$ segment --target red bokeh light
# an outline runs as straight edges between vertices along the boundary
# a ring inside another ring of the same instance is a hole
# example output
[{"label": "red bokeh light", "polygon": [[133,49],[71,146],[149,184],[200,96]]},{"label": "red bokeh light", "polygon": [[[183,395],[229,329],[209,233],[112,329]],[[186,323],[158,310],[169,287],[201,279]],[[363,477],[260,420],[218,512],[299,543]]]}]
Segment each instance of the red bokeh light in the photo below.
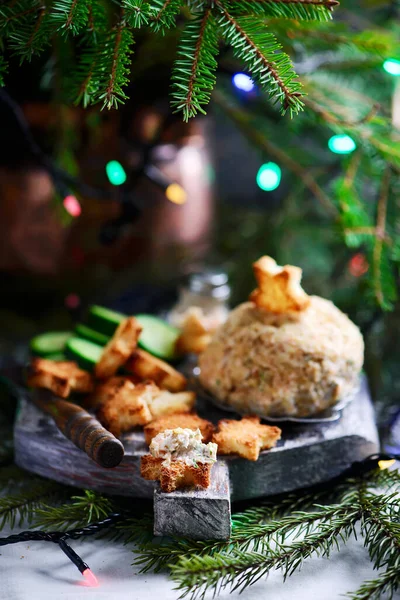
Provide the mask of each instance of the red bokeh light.
[{"label": "red bokeh light", "polygon": [[65,197],[63,201],[63,205],[66,211],[73,217],[78,217],[81,213],[82,211],[81,206],[77,198],[73,195],[69,195]]},{"label": "red bokeh light", "polygon": [[65,298],[64,302],[65,306],[69,309],[73,309],[77,308],[80,304],[80,298],[77,294],[73,293],[69,293]]},{"label": "red bokeh light", "polygon": [[348,264],[348,269],[351,275],[355,277],[360,277],[368,271],[369,267],[368,261],[363,253],[358,253],[353,256],[350,260]]}]

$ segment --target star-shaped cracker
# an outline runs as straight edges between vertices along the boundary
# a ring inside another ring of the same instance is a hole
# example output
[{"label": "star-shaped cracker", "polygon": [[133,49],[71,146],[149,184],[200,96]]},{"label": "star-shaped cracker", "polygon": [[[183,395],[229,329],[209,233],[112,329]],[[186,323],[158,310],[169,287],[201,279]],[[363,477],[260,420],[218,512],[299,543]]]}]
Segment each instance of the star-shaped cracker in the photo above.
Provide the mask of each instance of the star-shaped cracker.
[{"label": "star-shaped cracker", "polygon": [[218,445],[218,454],[237,454],[245,459],[255,461],[258,459],[260,451],[274,447],[281,436],[281,431],[278,427],[265,425],[260,424],[260,418],[255,416],[242,417],[241,421],[224,419],[219,421],[217,432],[213,434],[212,441]]},{"label": "star-shaped cracker", "polygon": [[168,465],[163,465],[163,458],[156,458],[150,455],[141,456],[141,475],[144,479],[151,480],[159,480],[162,491],[169,493],[181,488],[190,487],[200,487],[204,489],[209,488],[211,481],[211,472],[212,464],[208,463],[199,463],[195,466],[188,465],[179,460],[173,461]]},{"label": "star-shaped cracker", "polygon": [[287,265],[282,267],[278,265],[275,260],[268,256],[264,256],[252,265],[256,279],[258,283],[258,288],[251,293],[249,299],[259,307],[274,313],[283,313],[298,312],[307,308],[310,302],[309,296],[305,293],[300,284],[302,275],[302,270],[298,267]]},{"label": "star-shaped cracker", "polygon": [[205,324],[203,314],[201,309],[197,307],[192,307],[187,310],[181,329],[182,327],[182,332],[177,341],[176,346],[177,352],[182,354],[189,353],[199,354],[204,351],[210,342],[212,337]]}]

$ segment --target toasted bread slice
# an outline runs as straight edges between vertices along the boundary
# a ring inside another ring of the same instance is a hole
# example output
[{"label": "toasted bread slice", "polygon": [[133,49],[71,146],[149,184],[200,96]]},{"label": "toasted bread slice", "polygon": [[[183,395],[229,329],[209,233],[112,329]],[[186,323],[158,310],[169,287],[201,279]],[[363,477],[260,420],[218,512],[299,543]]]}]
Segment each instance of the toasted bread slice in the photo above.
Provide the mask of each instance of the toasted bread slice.
[{"label": "toasted bread slice", "polygon": [[124,432],[128,431],[137,426],[149,423],[153,418],[149,408],[152,397],[157,389],[152,383],[143,383],[136,385],[126,380],[124,384],[115,395],[110,397],[101,405],[96,414],[101,423],[114,435],[118,437]]},{"label": "toasted bread slice", "polygon": [[211,340],[211,335],[204,323],[204,319],[201,318],[203,313],[198,307],[192,307],[188,310],[182,325],[182,332],[176,343],[176,349],[178,354],[191,353],[199,354],[205,349]]},{"label": "toasted bread slice", "polygon": [[95,410],[101,406],[106,401],[119,393],[120,390],[124,388],[126,382],[128,381],[134,384],[140,383],[140,379],[134,376],[114,376],[104,381],[98,382],[92,394],[91,394],[85,398],[84,403],[85,408]]},{"label": "toasted bread slice", "polygon": [[214,430],[214,426],[211,422],[201,418],[196,413],[177,413],[158,418],[154,420],[144,427],[145,442],[150,445],[152,439],[158,434],[168,429],[185,428],[193,430],[200,429],[202,436],[204,444],[210,441]]},{"label": "toasted bread slice", "polygon": [[243,417],[241,420],[219,420],[217,432],[213,434],[212,441],[218,445],[218,454],[236,454],[248,460],[255,461],[258,459],[260,451],[274,447],[281,436],[281,432],[280,428],[273,426],[261,425],[259,417],[254,416]]},{"label": "toasted bread slice", "polygon": [[126,362],[137,346],[137,342],[142,329],[138,321],[133,317],[129,317],[121,322],[113,336],[104,349],[98,362],[95,366],[95,373],[98,378],[105,378],[110,377],[116,373],[118,369]]},{"label": "toasted bread slice", "polygon": [[254,273],[259,286],[251,293],[249,300],[256,304],[259,308],[263,308],[274,313],[282,313],[299,312],[304,310],[310,305],[310,299],[301,286],[302,269],[289,265],[281,267],[270,256],[263,256],[258,261],[253,264]]},{"label": "toasted bread slice", "polygon": [[68,397],[71,392],[88,393],[93,390],[93,379],[89,373],[80,369],[76,363],[72,361],[55,361],[39,358],[33,358],[28,372],[27,383],[30,387],[45,388],[51,390],[54,394],[63,398]]},{"label": "toasted bread slice", "polygon": [[172,392],[179,392],[185,389],[187,384],[186,378],[169,364],[155,357],[143,350],[139,349],[134,352],[126,366],[129,370],[143,379],[153,380],[161,389],[166,389]]},{"label": "toasted bread slice", "polygon": [[191,411],[195,403],[196,395],[193,391],[187,391],[172,393],[165,390],[160,390],[159,392],[154,394],[153,398],[149,407],[154,419],[177,413],[186,413]]},{"label": "toasted bread slice", "polygon": [[162,491],[169,493],[181,488],[195,486],[203,488],[209,488],[211,481],[211,472],[212,464],[208,463],[197,463],[197,466],[188,466],[182,461],[177,460],[173,461],[167,466],[163,465],[163,459],[154,457],[149,454],[141,457],[141,475],[144,479],[151,480],[159,480]]}]

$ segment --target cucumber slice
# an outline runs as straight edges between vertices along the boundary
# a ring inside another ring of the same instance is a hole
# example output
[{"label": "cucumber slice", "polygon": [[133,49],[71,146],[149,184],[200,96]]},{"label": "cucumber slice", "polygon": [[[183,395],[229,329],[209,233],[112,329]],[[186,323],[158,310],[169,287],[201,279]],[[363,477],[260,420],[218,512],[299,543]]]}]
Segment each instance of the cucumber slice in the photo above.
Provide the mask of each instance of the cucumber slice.
[{"label": "cucumber slice", "polygon": [[88,326],[96,331],[108,336],[112,336],[118,326],[125,317],[126,319],[126,315],[94,304],[89,311],[88,322]]},{"label": "cucumber slice", "polygon": [[76,336],[86,339],[102,346],[106,345],[109,341],[110,337],[92,329],[83,324],[77,324],[74,330]]},{"label": "cucumber slice", "polygon": [[157,357],[166,360],[173,360],[178,358],[175,348],[176,342],[180,334],[180,330],[172,326],[166,322],[152,315],[140,314],[135,316],[143,329],[138,341],[138,345],[145,350]]},{"label": "cucumber slice", "polygon": [[50,332],[38,335],[31,340],[30,345],[30,349],[33,354],[46,357],[50,354],[58,353],[62,353],[65,347],[67,340],[71,337],[72,333],[70,332],[63,331],[61,332]]},{"label": "cucumber slice", "polygon": [[97,363],[103,351],[103,347],[90,341],[74,336],[69,339],[66,345],[66,352],[67,356],[78,363],[81,368],[91,371],[96,363]]},{"label": "cucumber slice", "polygon": [[46,355],[46,359],[56,361],[65,361],[66,359],[66,355],[60,352],[56,352],[58,353],[53,353]]}]

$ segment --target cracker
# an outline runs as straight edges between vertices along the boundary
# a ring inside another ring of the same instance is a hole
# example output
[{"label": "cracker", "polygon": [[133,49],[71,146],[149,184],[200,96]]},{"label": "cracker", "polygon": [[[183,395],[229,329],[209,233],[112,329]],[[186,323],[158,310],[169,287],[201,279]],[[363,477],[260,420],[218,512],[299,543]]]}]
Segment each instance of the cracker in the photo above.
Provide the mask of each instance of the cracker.
[{"label": "cracker", "polygon": [[108,379],[96,383],[94,391],[90,395],[86,397],[83,403],[85,408],[95,410],[101,406],[106,401],[116,395],[125,384],[128,381],[135,385],[141,382],[141,380],[134,376],[114,376]]},{"label": "cracker", "polygon": [[210,333],[207,329],[201,317],[202,313],[201,309],[192,306],[187,312],[181,327],[182,328],[182,332],[176,343],[176,349],[179,354],[192,353],[199,354],[204,351],[210,342],[212,337]]},{"label": "cracker", "polygon": [[150,445],[152,439],[158,434],[168,429],[174,429],[179,427],[193,430],[200,429],[204,444],[210,441],[214,430],[214,426],[211,422],[201,418],[196,413],[176,413],[178,414],[169,415],[156,419],[144,427],[145,442]]},{"label": "cracker", "polygon": [[218,431],[212,435],[212,441],[218,445],[218,454],[236,454],[248,460],[255,461],[258,459],[260,451],[274,447],[281,436],[281,429],[277,427],[260,424],[260,418],[255,416],[248,416],[238,420],[231,420],[225,419],[218,422]]},{"label": "cracker", "polygon": [[142,330],[142,328],[137,320],[133,317],[129,317],[121,322],[110,341],[106,345],[101,355],[99,360],[95,366],[95,373],[98,378],[106,378],[115,374],[119,368],[125,363],[136,348],[138,339]]},{"label": "cracker", "polygon": [[205,488],[209,488],[211,481],[211,473],[212,463],[197,463],[197,467],[187,465],[182,461],[177,460],[173,461],[167,466],[163,465],[163,459],[154,457],[149,454],[141,457],[141,476],[147,480],[159,480],[162,491],[169,493],[182,488],[194,486]]},{"label": "cracker", "polygon": [[135,385],[127,379],[124,384],[119,389],[117,393],[110,397],[102,403],[96,414],[98,419],[104,426],[107,429],[117,437],[137,426],[149,423],[152,419],[152,415],[149,407],[153,396],[158,390],[151,382],[143,383]]},{"label": "cracker", "polygon": [[71,392],[88,393],[93,390],[93,379],[89,373],[79,368],[76,362],[70,361],[56,361],[40,358],[33,358],[28,373],[27,382],[28,386],[38,388],[45,388],[51,390],[54,394],[63,398],[68,397]]},{"label": "cracker", "polygon": [[276,264],[275,260],[268,256],[264,256],[252,265],[256,279],[258,283],[258,288],[251,293],[249,299],[260,308],[262,308],[274,313],[282,313],[299,312],[304,310],[309,306],[310,300],[309,296],[305,293],[300,284],[302,275],[302,270],[298,267],[288,265],[281,267]]},{"label": "cracker", "polygon": [[127,365],[129,370],[143,379],[148,379],[154,381],[160,388],[168,390],[172,392],[179,392],[185,389],[187,384],[186,378],[169,364],[153,356],[144,350],[138,349],[133,354]]},{"label": "cracker", "polygon": [[196,394],[191,391],[187,391],[172,393],[165,390],[159,390],[159,392],[154,394],[150,406],[150,410],[154,419],[177,413],[186,413],[192,410],[196,400]]}]

